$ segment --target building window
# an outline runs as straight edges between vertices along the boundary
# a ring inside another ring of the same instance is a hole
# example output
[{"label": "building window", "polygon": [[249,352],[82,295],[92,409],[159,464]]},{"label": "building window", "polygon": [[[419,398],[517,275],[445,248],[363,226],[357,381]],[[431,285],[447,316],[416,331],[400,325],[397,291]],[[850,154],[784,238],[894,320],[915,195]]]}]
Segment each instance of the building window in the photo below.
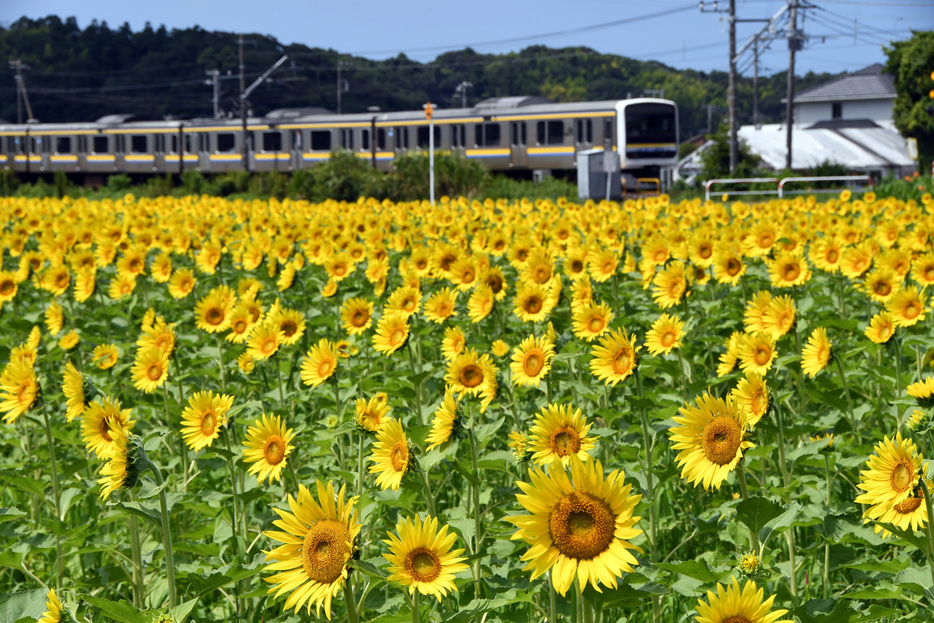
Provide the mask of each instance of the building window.
[{"label": "building window", "polygon": [[831,116],[832,119],[843,119],[842,110],[842,102],[833,102],[831,106],[832,107]]},{"label": "building window", "polygon": [[331,151],[331,130],[319,130],[311,132],[311,151]]}]

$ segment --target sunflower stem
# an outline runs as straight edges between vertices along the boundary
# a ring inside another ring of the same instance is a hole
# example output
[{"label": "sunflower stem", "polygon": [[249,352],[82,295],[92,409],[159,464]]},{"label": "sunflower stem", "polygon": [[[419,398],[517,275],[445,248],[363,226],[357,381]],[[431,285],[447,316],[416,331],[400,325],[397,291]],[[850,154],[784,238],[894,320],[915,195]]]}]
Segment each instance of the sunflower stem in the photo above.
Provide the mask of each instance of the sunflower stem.
[{"label": "sunflower stem", "polygon": [[276,362],[277,380],[278,389],[280,404],[281,407],[285,408],[285,402],[282,382],[281,373],[281,364],[278,350],[273,356]]},{"label": "sunflower stem", "polygon": [[[823,595],[824,599],[830,599],[830,593],[829,571],[830,559],[830,542],[826,539],[824,547],[824,556],[823,575],[822,579],[823,583]],[[829,508],[831,504],[831,480],[830,463],[828,454],[824,453],[826,487],[825,488],[825,497]]]},{"label": "sunflower stem", "polygon": [[411,344],[411,339],[407,343],[407,349],[408,357],[412,373],[412,382],[415,392],[416,420],[420,426],[424,425],[421,403],[421,384],[417,378],[416,364],[413,354],[413,348]]},{"label": "sunflower stem", "polygon": [[[782,409],[776,403],[776,417],[778,425],[778,457],[783,486],[788,488],[790,480],[785,459],[784,442],[784,433],[782,413]],[[785,532],[785,536],[789,551],[789,569],[790,591],[793,601],[797,607],[798,599],[793,527]]]},{"label": "sunflower stem", "polygon": [[833,357],[837,367],[845,393],[847,404],[847,415],[851,428],[855,434],[856,431],[856,422],[853,410],[851,395],[846,381],[844,369],[839,357]]},{"label": "sunflower stem", "polygon": [[362,495],[364,472],[364,434],[361,430],[359,434],[358,449],[358,467],[357,482],[357,495],[358,499]]},{"label": "sunflower stem", "polygon": [[556,610],[556,590],[554,584],[554,580],[553,576],[554,572],[553,566],[549,572],[550,586],[546,586],[546,590],[548,590],[549,596],[549,610],[548,623],[554,623],[557,621]]},{"label": "sunflower stem", "polygon": [[[63,521],[60,505],[60,488],[57,470],[57,464],[53,439],[52,440],[51,428],[48,416],[46,404],[44,398],[40,398],[42,406],[43,420],[44,429],[48,445],[51,469],[55,512],[57,522]],[[56,537],[56,575],[55,580],[56,590],[61,592],[61,579],[64,561],[60,535]]]},{"label": "sunflower stem", "polygon": [[[142,564],[141,551],[137,518],[135,514],[128,514],[128,525],[130,533],[132,559],[133,561],[133,580],[134,604],[137,608],[142,609],[144,605],[144,572]],[[135,493],[130,496],[135,500]]]},{"label": "sunflower stem", "polygon": [[[472,564],[474,580],[476,587],[477,597],[479,597],[480,588],[479,583],[481,575],[481,563],[480,556],[482,539],[481,530],[480,485],[480,477],[478,463],[478,446],[473,423],[468,433],[471,455],[471,459],[473,471],[476,482],[472,487],[472,496],[474,516],[474,549],[475,559]],[[471,421],[474,422],[472,408],[471,406]]]},{"label": "sunflower stem", "polygon": [[[224,434],[226,447],[228,451],[226,459],[230,473],[231,483],[231,492],[232,510],[231,525],[232,533],[236,546],[239,560],[245,561],[244,541],[239,532],[238,511],[237,482],[236,471],[233,460],[233,454],[232,445],[230,439],[230,423],[225,427]],[[239,587],[239,581],[234,586],[235,597],[234,602],[236,612],[239,618],[240,612]]]},{"label": "sunflower stem", "polygon": [[902,394],[901,379],[901,351],[897,336],[893,336],[891,340],[895,349],[895,366],[896,370],[895,381],[895,391],[893,403],[896,410],[897,431],[901,431],[902,427],[902,414],[903,410],[896,402]]},{"label": "sunflower stem", "polygon": [[161,520],[161,527],[163,539],[163,545],[166,562],[167,580],[169,595],[169,607],[174,609],[177,604],[172,536],[169,523],[169,515],[164,488],[161,488],[164,482],[161,472],[156,465],[146,459],[146,467],[151,471],[156,482],[157,487],[160,487],[159,493]]},{"label": "sunflower stem", "polygon": [[685,377],[684,363],[683,358],[680,347],[676,348],[678,357],[679,369],[681,386],[682,390],[683,399],[686,403],[688,401],[687,388]]},{"label": "sunflower stem", "polygon": [[[741,459],[737,465],[736,471],[742,496],[744,500],[749,500],[749,495],[748,488],[744,470],[744,459]],[[758,538],[753,528],[749,526],[749,537],[750,549],[760,555]]]},{"label": "sunflower stem", "polygon": [[420,623],[420,616],[419,591],[415,590],[413,594],[412,607],[412,619],[413,623]]},{"label": "sunflower stem", "polygon": [[222,340],[219,333],[215,333],[218,353],[218,363],[220,374],[221,390],[226,394],[226,374],[224,366],[223,355]]},{"label": "sunflower stem", "polygon": [[[646,453],[645,471],[647,494],[650,501],[649,512],[650,525],[651,559],[653,564],[658,562],[657,529],[657,508],[655,495],[653,474],[651,470],[654,447],[651,441],[647,416],[644,406],[644,394],[639,366],[634,365],[634,374],[636,382],[637,394],[639,398],[639,410]],[[661,621],[661,597],[657,595],[652,595],[653,621]]]},{"label": "sunflower stem", "polygon": [[348,577],[345,583],[344,590],[344,595],[347,612],[348,623],[357,623],[358,619],[356,607],[356,602],[354,598],[354,593],[352,577]]},{"label": "sunflower stem", "polygon": [[934,508],[932,508],[932,494],[926,483],[925,474],[922,474],[919,480],[923,492],[927,512],[929,520],[926,527],[928,539],[928,551],[926,553],[929,568],[931,573],[932,581],[934,581],[934,523],[929,519],[934,517]]}]

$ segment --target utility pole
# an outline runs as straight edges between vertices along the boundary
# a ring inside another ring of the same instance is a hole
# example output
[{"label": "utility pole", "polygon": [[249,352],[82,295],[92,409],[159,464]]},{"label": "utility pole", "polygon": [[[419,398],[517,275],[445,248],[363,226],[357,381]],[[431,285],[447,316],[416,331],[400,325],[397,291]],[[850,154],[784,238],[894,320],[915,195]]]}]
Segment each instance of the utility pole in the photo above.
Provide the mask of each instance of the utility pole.
[{"label": "utility pole", "polygon": [[213,84],[213,96],[212,100],[213,106],[213,116],[216,120],[220,116],[219,109],[219,78],[220,72],[216,69],[205,71],[205,73],[212,79],[205,82],[205,84]]},{"label": "utility pole", "polygon": [[788,47],[789,47],[789,64],[787,74],[786,129],[786,169],[792,170],[792,132],[794,121],[794,100],[795,78],[795,54],[801,45],[801,40],[798,35],[797,28],[797,0],[790,0]]},{"label": "utility pole", "polygon": [[247,101],[244,95],[246,90],[245,79],[244,37],[241,33],[239,36],[239,69],[240,103],[240,111],[242,131],[242,155],[244,171],[249,171],[249,151],[248,144],[249,140],[247,132]]},{"label": "utility pole", "polygon": [[732,174],[737,166],[738,156],[737,122],[736,115],[737,106],[736,87],[736,23],[735,0],[730,0],[729,9],[729,91],[728,95],[729,103],[730,161],[730,173]]},{"label": "utility pole", "polygon": [[759,43],[757,35],[754,44],[754,62],[753,85],[753,124],[756,129],[759,129],[758,98],[758,81],[759,59]]},{"label": "utility pole", "polygon": [[17,87],[17,120],[18,124],[22,124],[22,104],[24,101],[28,117],[26,121],[32,121],[34,117],[28,97],[28,94],[22,73],[22,69],[29,69],[21,60],[17,59],[9,62],[10,67],[16,71],[15,80]]},{"label": "utility pole", "polygon": [[337,113],[341,115],[342,107],[342,92],[348,88],[345,85],[346,81],[341,79],[342,67],[351,65],[351,62],[347,62],[339,60],[337,64]]},{"label": "utility pole", "polygon": [[459,83],[455,89],[455,94],[460,93],[461,97],[462,108],[467,108],[467,89],[473,87],[472,83],[467,81],[463,81]]}]

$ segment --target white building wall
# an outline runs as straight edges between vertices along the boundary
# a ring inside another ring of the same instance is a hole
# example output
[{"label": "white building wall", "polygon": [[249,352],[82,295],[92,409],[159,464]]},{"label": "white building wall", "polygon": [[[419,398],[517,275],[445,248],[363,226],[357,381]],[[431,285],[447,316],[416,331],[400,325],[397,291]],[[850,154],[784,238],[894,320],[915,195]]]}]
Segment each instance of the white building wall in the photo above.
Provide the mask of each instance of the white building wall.
[{"label": "white building wall", "polygon": [[[893,99],[880,99],[877,100],[842,101],[842,119],[868,119],[878,122],[891,122],[893,110]],[[805,126],[832,119],[832,102],[809,102],[796,104],[795,119],[796,123]]]}]

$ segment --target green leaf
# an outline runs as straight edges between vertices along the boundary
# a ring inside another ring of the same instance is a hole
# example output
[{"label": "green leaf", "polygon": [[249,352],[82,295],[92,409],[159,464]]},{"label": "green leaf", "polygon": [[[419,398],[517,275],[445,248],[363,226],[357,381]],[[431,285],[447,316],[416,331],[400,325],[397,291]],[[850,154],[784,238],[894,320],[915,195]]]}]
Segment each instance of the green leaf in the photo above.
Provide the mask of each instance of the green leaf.
[{"label": "green leaf", "polygon": [[193,599],[178,605],[170,610],[170,613],[178,623],[184,623],[191,611],[198,602],[198,598]]},{"label": "green leaf", "polygon": [[259,556],[249,565],[225,565],[206,575],[191,573],[186,576],[189,586],[187,593],[193,593],[199,597],[232,583],[258,574],[262,569],[261,561],[265,557]]},{"label": "green leaf", "polygon": [[46,600],[48,592],[45,588],[14,593],[0,593],[0,623],[15,623],[23,618],[37,620],[45,611]]},{"label": "green leaf", "polygon": [[772,519],[782,514],[783,510],[782,506],[767,499],[759,496],[754,496],[739,502],[736,507],[736,519],[758,534],[762,527]]},{"label": "green leaf", "polygon": [[110,505],[116,506],[128,512],[152,521],[161,531],[162,524],[160,511],[154,508],[136,501],[118,502]]},{"label": "green leaf", "polygon": [[0,523],[8,521],[16,520],[26,515],[26,513],[15,508],[9,507],[0,508]]},{"label": "green leaf", "polygon": [[70,508],[75,496],[83,492],[76,488],[67,488],[62,492],[60,504],[61,512],[61,520],[64,521],[67,512]]},{"label": "green leaf", "polygon": [[705,561],[701,560],[689,560],[675,563],[659,563],[655,565],[656,567],[681,574],[701,581],[706,584],[712,584],[721,580],[729,574],[729,570],[718,573],[711,570]]},{"label": "green leaf", "polygon": [[934,599],[934,581],[931,576],[930,569],[919,567],[908,567],[897,574],[894,579],[895,583],[913,592],[928,596],[929,598]]},{"label": "green leaf", "polygon": [[[89,604],[100,610],[100,613],[111,619],[124,623],[146,623],[151,619],[125,600],[115,602],[104,598],[87,596],[84,598]],[[93,616],[94,621],[100,620],[97,616]]]},{"label": "green leaf", "polygon": [[759,540],[763,545],[768,541],[771,536],[777,532],[782,532],[793,525],[794,521],[801,509],[801,505],[796,502],[792,502],[787,510],[777,517],[767,523],[758,533]]}]

